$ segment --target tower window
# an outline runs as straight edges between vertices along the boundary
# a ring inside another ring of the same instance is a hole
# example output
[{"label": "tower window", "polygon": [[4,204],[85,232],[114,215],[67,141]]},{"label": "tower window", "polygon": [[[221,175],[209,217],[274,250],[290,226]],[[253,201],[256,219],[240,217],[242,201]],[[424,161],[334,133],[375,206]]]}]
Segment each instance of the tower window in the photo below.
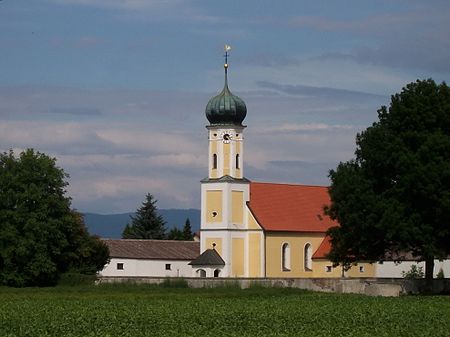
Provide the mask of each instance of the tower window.
[{"label": "tower window", "polygon": [[236,154],[236,169],[239,169],[240,168],[239,159],[239,154]]},{"label": "tower window", "polygon": [[217,154],[213,154],[213,169],[217,169]]}]

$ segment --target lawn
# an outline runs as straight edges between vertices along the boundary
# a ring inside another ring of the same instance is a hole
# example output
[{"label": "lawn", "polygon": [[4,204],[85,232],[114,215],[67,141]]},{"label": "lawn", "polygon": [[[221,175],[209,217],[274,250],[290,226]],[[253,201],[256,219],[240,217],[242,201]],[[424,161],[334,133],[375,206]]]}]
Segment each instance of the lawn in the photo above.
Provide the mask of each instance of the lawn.
[{"label": "lawn", "polygon": [[199,336],[396,336],[450,336],[450,298],[444,296],[385,298],[307,292],[295,289],[270,289],[252,288],[245,290],[231,288],[207,289],[163,288],[152,286],[112,285],[45,288],[28,288],[22,289],[0,288],[0,336]]}]

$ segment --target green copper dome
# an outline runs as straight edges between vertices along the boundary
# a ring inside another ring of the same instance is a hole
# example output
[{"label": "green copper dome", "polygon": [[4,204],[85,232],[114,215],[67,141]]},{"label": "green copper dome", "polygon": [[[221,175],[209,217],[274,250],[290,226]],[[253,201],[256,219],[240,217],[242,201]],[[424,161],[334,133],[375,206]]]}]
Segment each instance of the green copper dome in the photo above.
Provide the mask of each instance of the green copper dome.
[{"label": "green copper dome", "polygon": [[207,118],[211,125],[241,125],[246,116],[247,110],[246,106],[243,100],[237,96],[232,94],[228,88],[227,73],[227,64],[225,64],[225,84],[221,93],[210,99],[206,107],[205,113]]}]

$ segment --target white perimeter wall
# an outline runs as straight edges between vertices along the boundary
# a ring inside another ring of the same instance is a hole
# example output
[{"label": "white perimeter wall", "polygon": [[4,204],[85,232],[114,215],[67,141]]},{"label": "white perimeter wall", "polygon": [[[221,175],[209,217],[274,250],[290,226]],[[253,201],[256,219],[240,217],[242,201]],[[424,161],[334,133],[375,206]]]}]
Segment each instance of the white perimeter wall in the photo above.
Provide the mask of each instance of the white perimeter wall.
[{"label": "white perimeter wall", "polygon": [[[110,263],[105,266],[103,270],[99,274],[102,276],[117,276],[132,277],[136,276],[149,277],[192,277],[192,267],[188,264],[191,260],[156,260],[134,259],[111,258]],[[123,270],[117,270],[117,263],[123,263]],[[166,264],[170,264],[171,270],[166,270]]]},{"label": "white perimeter wall", "polygon": [[[423,268],[423,272],[425,273],[425,262],[404,261],[399,264],[394,262],[386,261],[381,264],[377,262],[376,269],[376,273],[375,277],[384,278],[403,278],[402,273],[403,271],[406,272],[410,271],[412,265],[416,265]],[[448,278],[450,277],[450,260],[447,259],[443,261],[435,260],[434,263],[434,278],[438,274],[441,268],[442,268],[445,277]]]}]

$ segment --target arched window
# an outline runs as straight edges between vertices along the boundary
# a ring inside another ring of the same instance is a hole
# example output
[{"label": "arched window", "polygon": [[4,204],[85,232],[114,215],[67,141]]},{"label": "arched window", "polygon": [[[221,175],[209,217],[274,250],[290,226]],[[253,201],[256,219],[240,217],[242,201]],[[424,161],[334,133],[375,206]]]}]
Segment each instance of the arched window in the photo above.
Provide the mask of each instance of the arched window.
[{"label": "arched window", "polygon": [[197,277],[204,278],[206,277],[206,271],[202,269],[199,269],[196,271]]},{"label": "arched window", "polygon": [[219,277],[220,275],[220,269],[216,269],[215,271],[214,269],[214,277]]},{"label": "arched window", "polygon": [[213,169],[217,169],[217,154],[213,154]]},{"label": "arched window", "polygon": [[304,270],[307,271],[312,271],[312,247],[310,243],[307,243],[304,248]]},{"label": "arched window", "polygon": [[288,243],[284,243],[282,246],[282,271],[289,271],[291,270],[290,255],[290,247]]},{"label": "arched window", "polygon": [[239,154],[236,154],[236,169],[239,169],[240,168],[239,159]]}]

